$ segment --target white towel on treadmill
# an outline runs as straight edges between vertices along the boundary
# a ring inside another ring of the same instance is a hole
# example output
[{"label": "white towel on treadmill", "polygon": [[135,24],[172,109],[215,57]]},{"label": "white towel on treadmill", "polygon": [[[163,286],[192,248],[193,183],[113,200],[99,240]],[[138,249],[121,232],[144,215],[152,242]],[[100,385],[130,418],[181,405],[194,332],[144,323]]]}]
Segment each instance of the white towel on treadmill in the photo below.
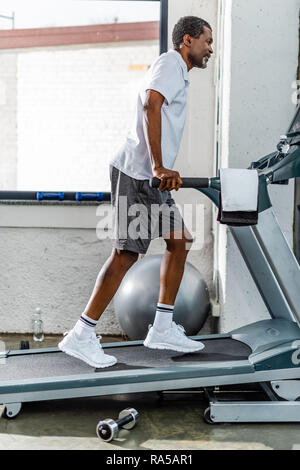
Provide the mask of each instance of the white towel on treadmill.
[{"label": "white towel on treadmill", "polygon": [[258,188],[259,182],[257,170],[237,169],[226,168],[220,170],[221,188],[222,203],[223,211],[233,212],[236,211],[243,211],[248,212],[253,211],[257,211],[258,201]]}]

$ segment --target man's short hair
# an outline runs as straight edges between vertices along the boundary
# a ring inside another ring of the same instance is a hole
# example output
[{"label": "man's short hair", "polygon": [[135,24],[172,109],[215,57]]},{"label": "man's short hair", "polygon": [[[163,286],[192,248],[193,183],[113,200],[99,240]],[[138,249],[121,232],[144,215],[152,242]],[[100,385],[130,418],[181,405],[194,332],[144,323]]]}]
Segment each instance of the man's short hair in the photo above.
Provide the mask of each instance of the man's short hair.
[{"label": "man's short hair", "polygon": [[183,41],[183,37],[188,33],[191,37],[198,38],[204,33],[204,27],[208,28],[212,31],[210,24],[204,20],[198,17],[192,16],[186,16],[181,18],[180,18],[176,25],[175,25],[172,33],[172,37],[173,45],[175,49],[179,49]]}]

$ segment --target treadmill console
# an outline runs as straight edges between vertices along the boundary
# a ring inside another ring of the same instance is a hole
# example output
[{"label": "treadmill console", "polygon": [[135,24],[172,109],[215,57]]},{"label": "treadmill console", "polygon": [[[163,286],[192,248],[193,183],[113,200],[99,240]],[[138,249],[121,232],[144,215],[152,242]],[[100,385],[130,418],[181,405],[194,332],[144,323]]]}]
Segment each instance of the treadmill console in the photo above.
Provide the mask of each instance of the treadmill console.
[{"label": "treadmill console", "polygon": [[257,161],[251,164],[250,169],[256,169],[268,176],[268,183],[275,184],[289,184],[289,179],[293,178],[300,177],[300,106],[299,106],[291,123],[286,134],[281,136],[276,151],[263,157]]},{"label": "treadmill console", "polygon": [[300,144],[300,105],[297,109],[293,119],[287,131],[286,135],[280,136],[280,140],[277,146],[278,153],[276,156],[277,159],[283,159],[289,152],[291,145]]},{"label": "treadmill console", "polygon": [[284,136],[280,136],[280,140],[278,144],[277,145],[277,149],[282,157],[286,155],[288,152],[290,148],[290,146],[288,138],[286,135],[282,135]]}]

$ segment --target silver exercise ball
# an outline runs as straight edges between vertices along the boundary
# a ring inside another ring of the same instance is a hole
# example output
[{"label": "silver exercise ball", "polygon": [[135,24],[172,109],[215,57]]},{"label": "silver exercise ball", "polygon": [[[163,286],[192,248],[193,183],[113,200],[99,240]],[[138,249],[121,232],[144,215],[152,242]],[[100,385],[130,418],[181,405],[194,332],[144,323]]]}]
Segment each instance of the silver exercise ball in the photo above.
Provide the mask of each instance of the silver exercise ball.
[{"label": "silver exercise ball", "polygon": [[[126,274],[114,298],[114,305],[116,314],[120,325],[125,334],[132,340],[140,340],[146,337],[148,330],[148,325],[153,323],[157,306],[160,284],[160,267],[162,259],[162,255],[156,255],[152,256],[147,256],[133,265]],[[184,274],[176,299],[174,310],[174,321],[184,327],[188,336],[196,335],[202,327],[208,315],[210,308],[210,301],[207,287],[201,276],[200,272],[190,263],[186,262]]]}]

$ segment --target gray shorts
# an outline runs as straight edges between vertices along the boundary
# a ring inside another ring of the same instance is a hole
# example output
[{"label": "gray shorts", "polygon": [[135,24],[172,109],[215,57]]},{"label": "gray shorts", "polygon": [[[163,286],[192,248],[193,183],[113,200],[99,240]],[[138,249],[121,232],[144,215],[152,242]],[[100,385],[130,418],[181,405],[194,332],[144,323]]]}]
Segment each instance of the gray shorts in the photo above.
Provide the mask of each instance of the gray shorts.
[{"label": "gray shorts", "polygon": [[111,201],[113,209],[113,244],[116,249],[130,251],[144,255],[147,251],[151,241],[156,238],[161,237],[168,239],[171,232],[178,231],[187,230],[181,215],[169,191],[162,192],[149,186],[149,180],[137,180],[125,174],[113,166],[110,166],[111,194]]}]

